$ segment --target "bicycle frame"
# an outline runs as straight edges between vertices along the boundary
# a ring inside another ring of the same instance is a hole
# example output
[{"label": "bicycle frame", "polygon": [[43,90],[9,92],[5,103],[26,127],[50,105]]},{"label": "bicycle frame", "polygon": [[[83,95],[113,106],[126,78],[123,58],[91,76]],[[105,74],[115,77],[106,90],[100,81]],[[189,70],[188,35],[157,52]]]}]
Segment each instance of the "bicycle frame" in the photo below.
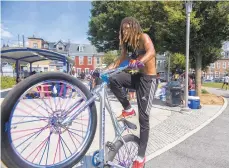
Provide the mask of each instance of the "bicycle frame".
[{"label": "bicycle frame", "polygon": [[[112,110],[110,103],[108,99],[108,94],[106,89],[107,83],[108,82],[104,82],[92,92],[93,96],[86,102],[84,106],[83,106],[77,110],[69,117],[65,119],[62,123],[67,125],[72,123],[70,122],[75,119],[79,114],[99,97],[100,101],[100,135],[99,154],[100,158],[99,159],[100,162],[102,167],[105,165],[103,164],[108,162],[107,161],[106,154],[108,149],[105,144],[105,108],[109,112],[113,126],[115,134],[115,137],[113,141],[114,142],[119,139],[120,139],[125,143],[121,136],[124,131],[125,131],[127,127],[125,126],[122,127],[118,122],[113,111]],[[127,67],[122,67],[124,68],[119,68],[114,71],[110,74],[112,75],[117,73],[121,71]],[[124,168],[111,162],[110,162],[107,163],[118,168]],[[74,109],[78,104],[77,102],[76,104],[74,104],[72,108],[69,109]],[[112,71],[108,71],[107,73],[111,72]]]}]

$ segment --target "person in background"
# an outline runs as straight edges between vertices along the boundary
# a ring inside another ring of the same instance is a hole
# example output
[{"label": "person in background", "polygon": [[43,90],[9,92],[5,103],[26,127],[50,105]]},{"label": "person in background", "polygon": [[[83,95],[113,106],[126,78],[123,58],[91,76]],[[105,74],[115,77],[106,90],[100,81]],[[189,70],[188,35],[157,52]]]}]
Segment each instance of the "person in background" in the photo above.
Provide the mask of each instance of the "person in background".
[{"label": "person in background", "polygon": [[188,84],[188,89],[191,90],[195,89],[194,80],[193,79],[193,75],[189,75]]},{"label": "person in background", "polygon": [[98,86],[102,84],[102,79],[100,77],[100,72],[97,70],[95,70],[92,74],[92,89],[93,89]]},{"label": "person in background", "polygon": [[136,93],[134,89],[128,89],[129,97],[129,101],[134,101],[136,96],[135,97],[136,94],[134,93]]},{"label": "person in background", "polygon": [[222,86],[222,90],[224,86],[225,84],[226,86],[226,90],[227,90],[229,83],[229,77],[227,73],[224,79],[224,82]]},{"label": "person in background", "polygon": [[158,71],[157,76],[157,84],[161,83],[160,82],[160,73]]}]

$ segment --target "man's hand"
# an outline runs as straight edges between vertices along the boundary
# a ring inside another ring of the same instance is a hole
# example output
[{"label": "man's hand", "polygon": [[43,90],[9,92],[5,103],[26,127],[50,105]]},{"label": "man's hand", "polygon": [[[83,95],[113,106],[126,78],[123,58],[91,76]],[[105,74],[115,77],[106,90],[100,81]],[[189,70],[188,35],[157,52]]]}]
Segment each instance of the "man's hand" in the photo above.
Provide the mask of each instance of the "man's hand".
[{"label": "man's hand", "polygon": [[128,67],[134,69],[143,68],[144,66],[144,65],[141,61],[137,60],[135,60],[131,59],[129,62],[129,63]]}]

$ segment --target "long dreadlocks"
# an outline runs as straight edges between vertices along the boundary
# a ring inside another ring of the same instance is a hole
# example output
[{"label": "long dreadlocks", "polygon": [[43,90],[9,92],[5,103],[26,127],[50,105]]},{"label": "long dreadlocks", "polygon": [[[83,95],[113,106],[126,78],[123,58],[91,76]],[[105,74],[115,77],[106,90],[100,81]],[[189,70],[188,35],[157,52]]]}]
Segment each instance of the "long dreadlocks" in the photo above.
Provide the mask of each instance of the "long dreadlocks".
[{"label": "long dreadlocks", "polygon": [[[137,48],[139,44],[139,36],[142,32],[141,26],[140,25],[137,19],[136,19],[132,17],[127,17],[123,19],[120,26],[119,36],[120,42],[120,46],[123,46],[121,45],[126,44],[130,46],[134,49],[138,49]],[[129,24],[130,26],[130,28],[128,32],[126,33],[128,34],[123,34],[123,25],[125,24]]]}]

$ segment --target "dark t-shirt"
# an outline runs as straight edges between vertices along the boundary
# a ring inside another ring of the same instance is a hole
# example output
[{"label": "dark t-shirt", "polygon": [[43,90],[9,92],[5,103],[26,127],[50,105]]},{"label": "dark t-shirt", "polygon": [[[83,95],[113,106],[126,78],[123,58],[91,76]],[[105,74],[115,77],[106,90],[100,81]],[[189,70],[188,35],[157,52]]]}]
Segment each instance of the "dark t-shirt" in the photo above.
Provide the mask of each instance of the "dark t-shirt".
[{"label": "dark t-shirt", "polygon": [[102,79],[101,79],[97,77],[95,77],[95,85],[99,85],[102,84]]}]

